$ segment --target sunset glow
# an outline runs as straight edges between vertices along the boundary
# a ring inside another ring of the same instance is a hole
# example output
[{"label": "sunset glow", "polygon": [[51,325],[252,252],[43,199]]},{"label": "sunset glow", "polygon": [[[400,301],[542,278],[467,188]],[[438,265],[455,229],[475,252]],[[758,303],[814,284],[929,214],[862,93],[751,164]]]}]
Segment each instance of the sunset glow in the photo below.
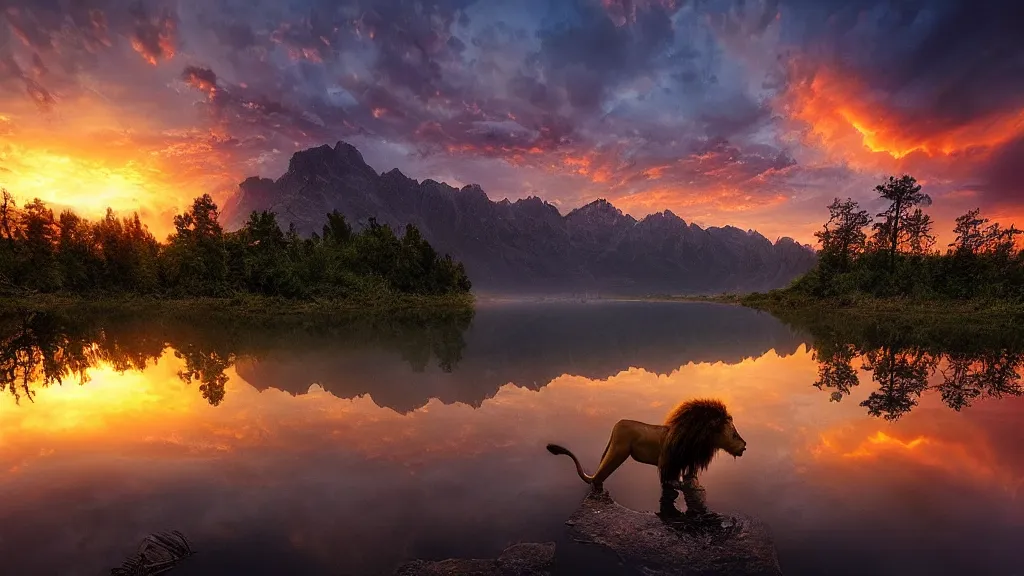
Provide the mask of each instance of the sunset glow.
[{"label": "sunset glow", "polygon": [[163,235],[175,210],[204,192],[225,203],[246,176],[279,177],[294,151],[343,139],[356,145],[377,172],[398,168],[411,177],[480,184],[492,200],[538,196],[566,211],[603,197],[637,218],[667,209],[705,226],[753,227],[772,239],[785,234],[811,244],[832,198],[840,194],[871,203],[874,185],[887,174],[912,172],[936,200],[934,215],[941,237],[956,215],[977,205],[1007,226],[1020,218],[1020,181],[1012,175],[1024,130],[1024,100],[1013,84],[1013,49],[1003,55],[977,55],[984,42],[1012,43],[1017,33],[1000,22],[971,26],[985,41],[966,33],[928,62],[916,60],[938,33],[975,16],[946,0],[930,6],[904,33],[884,3],[866,11],[880,16],[850,32],[834,26],[848,16],[838,3],[813,11],[785,0],[728,12],[681,2],[592,0],[561,12],[472,2],[463,9],[440,8],[431,16],[398,8],[360,10],[337,7],[312,18],[302,2],[284,7],[260,1],[241,13],[214,1],[209,7],[162,2],[136,8],[85,5],[72,8],[15,3],[0,23],[0,90],[0,184],[22,199],[36,196],[95,216],[108,206],[120,211],[139,210],[150,228]]}]

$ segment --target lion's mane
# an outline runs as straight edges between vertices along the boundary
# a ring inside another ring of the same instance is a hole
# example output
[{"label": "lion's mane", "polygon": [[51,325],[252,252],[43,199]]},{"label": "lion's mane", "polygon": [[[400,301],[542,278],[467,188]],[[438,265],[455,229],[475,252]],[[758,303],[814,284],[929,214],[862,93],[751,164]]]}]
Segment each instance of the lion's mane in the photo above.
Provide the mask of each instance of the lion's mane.
[{"label": "lion's mane", "polygon": [[665,425],[668,429],[663,446],[659,467],[660,478],[663,483],[677,481],[681,475],[690,476],[706,470],[713,458],[716,450],[715,437],[723,432],[730,416],[724,404],[717,399],[693,399],[680,404],[666,418]]}]

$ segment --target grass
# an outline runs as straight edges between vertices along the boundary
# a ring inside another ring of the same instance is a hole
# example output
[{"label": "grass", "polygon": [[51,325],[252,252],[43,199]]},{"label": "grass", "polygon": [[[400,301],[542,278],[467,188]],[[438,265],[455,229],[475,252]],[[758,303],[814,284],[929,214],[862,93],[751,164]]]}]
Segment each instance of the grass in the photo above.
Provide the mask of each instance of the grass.
[{"label": "grass", "polygon": [[187,297],[179,298],[119,295],[107,296],[89,296],[54,294],[27,296],[0,299],[0,313],[25,312],[40,312],[115,315],[127,315],[228,317],[234,319],[272,320],[284,317],[318,317],[392,315],[429,315],[472,310],[476,299],[470,294],[434,296],[388,293],[345,298],[291,299],[244,294],[228,297]]},{"label": "grass", "polygon": [[791,289],[779,289],[764,293],[704,295],[649,296],[642,299],[649,301],[703,302],[736,305],[767,312],[794,328],[806,330],[816,334],[832,335],[852,333],[871,333],[893,331],[925,341],[946,339],[952,333],[984,339],[1021,334],[1024,330],[1024,304],[1002,300],[946,300],[902,298],[877,298],[864,295],[848,295],[838,298],[821,299],[807,296]]},{"label": "grass", "polygon": [[788,315],[799,314],[817,315],[824,314],[836,314],[867,317],[877,316],[898,317],[910,317],[940,322],[957,322],[967,318],[973,321],[989,319],[1000,320],[1024,316],[1024,304],[1002,300],[987,300],[979,299],[965,300],[898,298],[879,298],[858,294],[832,298],[815,298],[787,290],[776,290],[766,293],[752,293],[732,300],[747,307]]}]

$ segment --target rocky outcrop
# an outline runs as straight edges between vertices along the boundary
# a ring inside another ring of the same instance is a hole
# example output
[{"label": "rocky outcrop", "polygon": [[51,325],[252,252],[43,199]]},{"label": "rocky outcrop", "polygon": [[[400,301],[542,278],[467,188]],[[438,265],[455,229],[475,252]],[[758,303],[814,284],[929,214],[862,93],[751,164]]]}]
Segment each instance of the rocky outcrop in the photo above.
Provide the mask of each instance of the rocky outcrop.
[{"label": "rocky outcrop", "polygon": [[447,576],[451,575],[494,576],[546,576],[550,574],[568,574],[654,576],[782,576],[770,531],[764,523],[743,515],[724,515],[713,513],[664,518],[653,513],[630,510],[617,504],[606,493],[588,495],[567,522],[568,534],[565,545],[557,547],[553,544],[518,544],[505,550],[497,560],[449,560],[430,562],[418,560],[403,565],[395,572],[396,576]]},{"label": "rocky outcrop", "polygon": [[743,515],[724,515],[713,513],[692,516],[687,514],[675,519],[664,519],[653,513],[630,510],[616,503],[606,493],[588,496],[567,522],[571,539],[578,544],[594,547],[607,556],[617,560],[617,569],[611,573],[651,576],[777,576],[782,574],[770,530],[764,523]]},{"label": "rocky outcrop", "polygon": [[395,169],[379,175],[367,165],[356,148],[341,141],[335,147],[323,146],[294,153],[287,172],[275,181],[251,177],[240,184],[238,194],[223,207],[230,228],[240,226],[252,210],[274,210],[284,228],[293,223],[301,234],[321,233],[327,213],[337,209],[358,229],[372,218],[401,232],[407,224],[414,224],[435,248],[464,263],[477,291],[549,293],[590,290],[619,294],[708,292],[762,290],[780,287],[811,268],[816,260],[812,250],[784,237],[773,243],[757,232],[730,227],[703,229],[667,211],[637,220],[601,199],[563,215],[553,206],[536,197],[514,201],[492,201],[477,184],[458,189],[432,180],[414,181]]}]

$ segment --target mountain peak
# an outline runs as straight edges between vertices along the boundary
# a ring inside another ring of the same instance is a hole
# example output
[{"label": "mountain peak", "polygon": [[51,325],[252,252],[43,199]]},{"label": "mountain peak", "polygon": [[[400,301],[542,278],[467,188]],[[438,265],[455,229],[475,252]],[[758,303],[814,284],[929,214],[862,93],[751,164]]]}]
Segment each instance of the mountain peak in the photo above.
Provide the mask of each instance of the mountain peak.
[{"label": "mountain peak", "polygon": [[604,213],[621,216],[623,213],[606,199],[602,198],[599,198],[570,212],[570,214],[574,213],[588,213],[592,214],[597,213]]},{"label": "mountain peak", "polygon": [[624,223],[629,225],[633,225],[637,222],[632,216],[626,215],[620,210],[604,198],[599,198],[587,204],[571,211],[564,217],[569,223],[580,222],[586,222],[604,226],[614,226]]},{"label": "mountain peak", "polygon": [[299,174],[299,173],[322,174],[326,172],[334,173],[339,170],[365,173],[372,170],[365,162],[360,152],[352,145],[339,140],[333,148],[328,145],[324,145],[295,152],[290,159],[288,172]]}]

